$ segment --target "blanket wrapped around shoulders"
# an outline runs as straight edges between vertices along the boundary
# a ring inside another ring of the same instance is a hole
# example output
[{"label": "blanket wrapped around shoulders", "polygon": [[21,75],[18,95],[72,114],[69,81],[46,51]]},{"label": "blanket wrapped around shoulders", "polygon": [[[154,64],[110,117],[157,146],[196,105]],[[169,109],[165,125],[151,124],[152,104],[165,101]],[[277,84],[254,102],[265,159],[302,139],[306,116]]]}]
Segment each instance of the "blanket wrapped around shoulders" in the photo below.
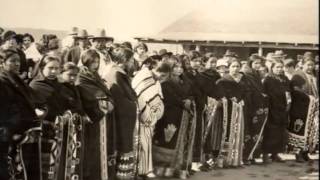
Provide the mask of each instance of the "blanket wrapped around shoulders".
[{"label": "blanket wrapped around shoulders", "polygon": [[149,69],[145,68],[144,68],[136,74],[134,78],[132,80],[132,86],[136,93],[138,98],[138,105],[140,113],[140,119],[143,123],[151,125],[154,125],[158,119],[162,117],[164,111],[163,98],[161,87],[159,82],[155,80],[152,73]]}]

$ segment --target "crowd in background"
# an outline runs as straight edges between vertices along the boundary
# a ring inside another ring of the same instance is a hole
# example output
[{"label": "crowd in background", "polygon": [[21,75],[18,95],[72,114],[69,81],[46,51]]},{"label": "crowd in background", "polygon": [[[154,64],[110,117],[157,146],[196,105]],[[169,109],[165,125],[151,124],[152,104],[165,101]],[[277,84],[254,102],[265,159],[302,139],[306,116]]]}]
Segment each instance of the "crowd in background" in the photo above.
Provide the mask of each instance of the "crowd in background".
[{"label": "crowd in background", "polygon": [[181,54],[175,54],[164,49],[150,53],[147,44],[140,42],[134,45],[129,42],[115,43],[114,38],[107,35],[103,28],[91,35],[84,29],[76,30],[63,39],[53,34],[45,34],[38,43],[30,33],[18,34],[13,31],[1,29],[0,65],[0,179],[57,179],[62,180],[72,178],[87,180],[175,177],[186,179],[198,171],[209,171],[215,168],[240,167],[249,165],[284,161],[280,153],[295,153],[297,162],[304,162],[310,159],[309,155],[318,151],[319,121],[318,117],[319,95],[319,62],[318,55],[306,51],[301,59],[286,57],[284,50],[276,50],[265,57],[254,53],[247,59],[241,59],[236,53],[229,50],[221,57],[211,52],[203,54],[194,50]]}]

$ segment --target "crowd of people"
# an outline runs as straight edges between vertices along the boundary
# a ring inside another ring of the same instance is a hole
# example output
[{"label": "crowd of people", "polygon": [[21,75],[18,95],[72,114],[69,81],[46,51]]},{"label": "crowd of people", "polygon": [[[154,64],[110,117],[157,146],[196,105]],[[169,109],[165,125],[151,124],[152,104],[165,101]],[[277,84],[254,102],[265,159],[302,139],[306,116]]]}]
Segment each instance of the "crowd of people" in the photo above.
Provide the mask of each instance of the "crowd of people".
[{"label": "crowd of people", "polygon": [[67,180],[71,179],[92,180],[173,177],[185,179],[200,171],[209,171],[215,168],[234,168],[263,163],[284,162],[279,153],[295,153],[297,162],[305,162],[309,160],[308,154],[318,151],[319,121],[318,117],[319,95],[318,89],[319,81],[318,74],[319,68],[318,55],[307,51],[300,60],[288,57],[280,49],[264,57],[254,53],[247,59],[240,59],[237,54],[228,50],[222,58],[212,53],[204,54],[194,50],[181,54],[175,54],[164,49],[150,53],[147,44],[140,42],[133,46],[130,42],[115,43],[113,37],[108,37],[104,28],[89,36],[85,29],[76,30],[61,40],[55,34],[45,34],[38,43],[31,34],[18,34],[8,29],[1,35],[0,62],[0,180],[19,179]]}]

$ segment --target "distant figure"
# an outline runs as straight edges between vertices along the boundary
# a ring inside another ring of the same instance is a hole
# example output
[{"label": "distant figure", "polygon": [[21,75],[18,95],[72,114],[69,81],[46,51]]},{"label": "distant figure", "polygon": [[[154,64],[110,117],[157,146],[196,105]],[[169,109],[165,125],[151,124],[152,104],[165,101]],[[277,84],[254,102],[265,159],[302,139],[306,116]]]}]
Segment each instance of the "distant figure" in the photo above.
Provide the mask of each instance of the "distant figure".
[{"label": "distant figure", "polygon": [[2,43],[2,35],[4,31],[4,29],[0,27],[0,46]]},{"label": "distant figure", "polygon": [[13,31],[9,31],[11,30],[7,31],[3,34],[3,43],[0,49],[4,50],[11,49],[15,50],[19,54],[20,60],[20,65],[21,63],[20,70],[20,77],[25,80],[27,78],[27,74],[28,70],[26,58],[25,54],[21,49],[22,39],[20,35],[18,35]]},{"label": "distant figure", "polygon": [[165,49],[161,49],[158,54],[160,57],[161,55],[162,61],[168,60],[170,57],[171,55],[172,57],[173,53],[169,52]]},{"label": "distant figure", "polygon": [[292,59],[285,59],[284,62],[284,69],[285,77],[286,75],[288,79],[291,80],[293,75],[295,72],[295,66],[296,64],[294,60]]},{"label": "distant figure", "polygon": [[35,43],[33,42],[35,41],[33,36],[31,34],[25,33],[23,36],[23,48],[25,55],[26,53],[26,58],[32,60],[34,62],[36,62],[40,60],[42,56],[36,47]]},{"label": "distant figure", "polygon": [[[268,120],[265,127],[264,135],[264,139],[262,145],[263,153],[263,160],[266,164],[272,161],[280,162],[284,162],[278,154],[284,152],[288,141],[287,129],[288,123],[288,114],[291,103],[291,96],[289,82],[288,78],[283,74],[283,62],[280,60],[275,60],[271,66],[271,71],[268,75],[263,82],[263,86],[265,91],[269,98],[269,111]],[[272,154],[270,160],[269,153]]]},{"label": "distant figure", "polygon": [[107,43],[113,42],[113,37],[107,36],[106,31],[105,29],[97,29],[95,33],[94,32],[93,37],[89,37],[89,40],[90,38],[92,44],[91,49],[93,49],[97,51],[99,55],[100,59],[98,74],[104,79],[105,77],[105,73],[106,73],[105,69],[107,65],[107,64],[111,62],[111,58],[109,50],[111,50],[107,48]]},{"label": "distant figure", "polygon": [[88,46],[89,44],[89,39],[88,41],[89,36],[86,30],[85,29],[81,29],[76,36],[72,37],[72,39],[76,44],[76,45],[67,49],[64,56],[63,57],[63,61],[64,63],[68,62],[72,62],[77,65],[79,64],[80,57],[83,52],[89,48]]},{"label": "distant figure", "polygon": [[216,67],[217,71],[220,75],[222,77],[226,74],[228,73],[228,63],[223,59],[219,59],[218,61],[217,59]]},{"label": "distant figure", "polygon": [[126,41],[127,42],[123,42],[122,45],[124,47],[129,48],[127,49],[133,50],[132,45],[130,42]]},{"label": "distant figure", "polygon": [[148,58],[147,51],[148,53],[148,48],[146,44],[142,42],[140,42],[135,46],[134,51],[134,58],[138,64],[139,68],[140,69],[142,65],[143,61],[144,61]]}]

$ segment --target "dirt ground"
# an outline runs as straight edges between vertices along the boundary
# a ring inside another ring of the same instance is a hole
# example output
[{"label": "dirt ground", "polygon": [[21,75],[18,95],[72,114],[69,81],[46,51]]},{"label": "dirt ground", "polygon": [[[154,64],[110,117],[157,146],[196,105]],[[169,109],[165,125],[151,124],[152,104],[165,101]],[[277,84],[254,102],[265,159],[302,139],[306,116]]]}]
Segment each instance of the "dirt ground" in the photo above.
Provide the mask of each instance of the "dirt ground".
[{"label": "dirt ground", "polygon": [[[216,169],[209,172],[199,172],[188,179],[191,180],[319,180],[319,160],[314,160],[316,161],[305,163],[298,163],[294,161],[287,161],[284,163],[273,163],[266,165],[257,165],[245,166],[244,168],[230,169]],[[170,180],[175,180],[174,178]]]}]

